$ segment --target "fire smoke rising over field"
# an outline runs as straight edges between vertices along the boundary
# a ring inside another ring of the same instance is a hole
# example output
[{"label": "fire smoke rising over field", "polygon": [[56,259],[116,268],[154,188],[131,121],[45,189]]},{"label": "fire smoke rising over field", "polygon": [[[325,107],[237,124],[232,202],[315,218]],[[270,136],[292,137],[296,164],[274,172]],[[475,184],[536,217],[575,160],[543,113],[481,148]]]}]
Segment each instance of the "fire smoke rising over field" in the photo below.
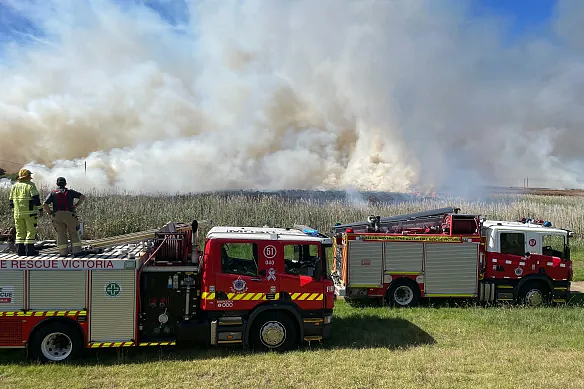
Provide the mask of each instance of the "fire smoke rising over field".
[{"label": "fire smoke rising over field", "polygon": [[161,14],[137,2],[0,0],[1,22],[20,43],[5,40],[0,58],[0,160],[28,161],[37,181],[53,184],[56,176],[65,175],[73,188],[110,187],[142,191],[199,191],[233,189],[303,189],[326,188],[403,191],[415,188],[468,190],[478,184],[521,185],[524,175],[547,178],[549,185],[577,187],[582,161],[584,110],[584,66],[581,53],[584,46],[584,1],[561,0],[547,32],[513,41],[504,38],[504,19],[470,16],[464,2],[431,0],[375,1],[308,0],[304,1],[195,1],[188,3],[161,0],[145,2],[165,12]]}]

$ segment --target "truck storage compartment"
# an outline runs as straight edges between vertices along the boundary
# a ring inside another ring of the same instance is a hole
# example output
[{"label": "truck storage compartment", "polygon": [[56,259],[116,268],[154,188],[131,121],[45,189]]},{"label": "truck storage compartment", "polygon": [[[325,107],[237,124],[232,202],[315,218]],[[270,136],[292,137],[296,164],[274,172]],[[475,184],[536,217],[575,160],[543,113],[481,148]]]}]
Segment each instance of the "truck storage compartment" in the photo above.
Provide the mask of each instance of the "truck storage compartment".
[{"label": "truck storage compartment", "polygon": [[134,327],[136,311],[136,270],[92,270],[91,275],[91,295],[90,318],[90,342],[129,342],[135,339]]},{"label": "truck storage compartment", "polygon": [[59,310],[82,310],[86,308],[87,272],[81,271],[59,270],[50,271],[42,270],[31,270],[29,273],[29,309],[34,310],[48,311]]},{"label": "truck storage compartment", "polygon": [[478,243],[472,243],[455,244],[433,243],[427,243],[426,248],[425,271],[425,295],[436,294],[447,296],[458,295],[475,295],[477,292],[478,266]]},{"label": "truck storage compartment", "polygon": [[399,242],[386,242],[385,245],[385,273],[418,273],[422,271],[424,249],[423,248],[423,243]]},{"label": "truck storage compartment", "polygon": [[20,270],[4,270],[0,272],[0,312],[10,312],[19,311],[24,309],[24,271]]},{"label": "truck storage compartment", "polygon": [[382,287],[383,261],[383,242],[367,242],[355,240],[349,242],[350,257],[349,266],[349,285],[355,287],[363,286],[378,287]]}]

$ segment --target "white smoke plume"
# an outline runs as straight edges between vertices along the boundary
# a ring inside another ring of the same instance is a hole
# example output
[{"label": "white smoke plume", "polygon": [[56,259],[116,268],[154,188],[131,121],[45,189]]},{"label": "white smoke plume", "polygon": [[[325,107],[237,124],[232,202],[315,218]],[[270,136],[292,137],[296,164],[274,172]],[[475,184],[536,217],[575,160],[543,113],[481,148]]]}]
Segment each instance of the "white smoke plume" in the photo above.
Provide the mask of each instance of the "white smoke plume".
[{"label": "white smoke plume", "polygon": [[[37,182],[52,184],[62,174],[74,188],[116,188],[145,192],[191,192],[232,189],[344,189],[400,191],[447,188],[466,193],[481,185],[521,185],[524,176],[541,177],[541,185],[578,187],[582,161],[584,113],[584,65],[582,61],[584,1],[562,0],[547,30],[512,42],[505,38],[505,20],[470,15],[469,3],[445,0],[369,1],[320,0],[212,1],[140,1],[38,0],[0,0],[1,12],[26,19],[37,31],[20,28],[20,44],[4,40],[0,58],[0,160],[27,162]],[[165,10],[162,18],[152,7]]]}]

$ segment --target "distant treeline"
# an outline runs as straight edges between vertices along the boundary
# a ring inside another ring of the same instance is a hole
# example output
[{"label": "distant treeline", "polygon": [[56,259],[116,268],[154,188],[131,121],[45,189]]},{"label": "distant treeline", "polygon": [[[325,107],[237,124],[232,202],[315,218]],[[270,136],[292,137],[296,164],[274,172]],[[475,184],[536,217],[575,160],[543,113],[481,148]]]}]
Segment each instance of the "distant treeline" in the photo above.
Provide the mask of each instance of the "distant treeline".
[{"label": "distant treeline", "polygon": [[0,168],[0,179],[3,178],[9,179],[12,180],[16,180],[18,173],[7,173],[5,169]]}]

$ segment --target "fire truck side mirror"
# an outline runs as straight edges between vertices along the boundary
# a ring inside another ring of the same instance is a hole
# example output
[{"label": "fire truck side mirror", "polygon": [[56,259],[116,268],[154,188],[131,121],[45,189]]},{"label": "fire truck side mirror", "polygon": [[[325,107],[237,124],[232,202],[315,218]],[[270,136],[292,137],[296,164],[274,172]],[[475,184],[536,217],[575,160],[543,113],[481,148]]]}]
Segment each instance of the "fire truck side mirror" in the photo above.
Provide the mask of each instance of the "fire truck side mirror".
[{"label": "fire truck side mirror", "polygon": [[266,274],[266,270],[264,269],[260,269],[259,271],[259,275],[261,276],[265,276]]}]

